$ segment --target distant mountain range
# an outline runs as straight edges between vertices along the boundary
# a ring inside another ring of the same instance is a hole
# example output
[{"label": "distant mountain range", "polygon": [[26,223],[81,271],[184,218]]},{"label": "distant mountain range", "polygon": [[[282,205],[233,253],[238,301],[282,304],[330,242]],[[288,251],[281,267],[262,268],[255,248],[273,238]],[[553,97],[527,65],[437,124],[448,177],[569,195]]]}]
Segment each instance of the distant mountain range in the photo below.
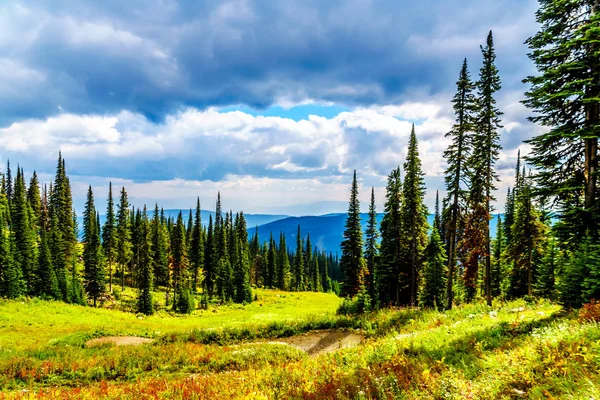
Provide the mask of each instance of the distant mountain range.
[{"label": "distant mountain range", "polygon": [[[332,213],[315,216],[306,216],[296,217],[279,214],[245,214],[249,236],[252,237],[258,229],[259,239],[261,243],[269,240],[270,234],[273,233],[274,238],[278,243],[280,232],[285,232],[288,248],[295,249],[298,225],[300,225],[301,234],[304,239],[310,233],[312,245],[322,250],[335,253],[340,251],[340,245],[343,239],[347,213]],[[189,210],[168,209],[164,210],[165,216],[176,219],[181,210],[184,220],[187,225]],[[209,216],[215,217],[215,211],[202,210],[201,215],[203,225],[208,226]],[[495,215],[490,224],[490,234],[493,239],[496,234],[497,219]],[[366,229],[368,214],[362,213],[361,218],[363,233]],[[433,213],[427,217],[429,224],[433,224]],[[383,214],[377,214],[378,225],[382,221]],[[105,221],[105,216],[101,214],[100,218],[102,226]],[[80,230],[82,226],[82,217],[78,218]],[[150,218],[154,211],[150,209],[149,216]]]}]

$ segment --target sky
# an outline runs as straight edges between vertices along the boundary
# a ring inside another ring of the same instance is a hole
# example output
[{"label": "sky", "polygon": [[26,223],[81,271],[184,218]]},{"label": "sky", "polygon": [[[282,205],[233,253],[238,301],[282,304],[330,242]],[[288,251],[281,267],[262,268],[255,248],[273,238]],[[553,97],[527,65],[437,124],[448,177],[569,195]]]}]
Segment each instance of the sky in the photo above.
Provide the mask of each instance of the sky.
[{"label": "sky", "polygon": [[59,0],[0,1],[0,164],[22,165],[28,177],[35,169],[43,183],[53,180],[59,149],[65,158],[77,210],[82,211],[88,185],[92,185],[100,211],[105,207],[109,181],[116,187],[125,186],[134,206],[158,204],[166,208],[190,208],[198,195],[204,209],[213,209],[218,190],[225,208],[252,213],[310,215],[346,211],[353,169],[357,169],[362,209],[367,211],[371,187],[375,188],[378,210],[384,208],[386,176],[404,160],[411,127],[414,122],[427,185],[426,204],[433,208],[436,189],[444,196],[443,170],[446,166],[442,154],[449,141],[444,136],[454,121],[451,103],[463,58],[467,58],[472,79],[477,79],[481,62],[480,46],[493,30],[502,87],[496,98],[502,115],[501,141],[503,148],[496,166],[499,177],[496,207],[502,211],[506,190],[512,184],[518,148],[525,155],[530,147],[522,143],[541,129],[526,120],[530,112],[520,102],[527,87],[521,80],[535,71],[523,42],[537,30],[534,0],[330,0],[233,0],[229,1],[115,0],[91,1]]}]

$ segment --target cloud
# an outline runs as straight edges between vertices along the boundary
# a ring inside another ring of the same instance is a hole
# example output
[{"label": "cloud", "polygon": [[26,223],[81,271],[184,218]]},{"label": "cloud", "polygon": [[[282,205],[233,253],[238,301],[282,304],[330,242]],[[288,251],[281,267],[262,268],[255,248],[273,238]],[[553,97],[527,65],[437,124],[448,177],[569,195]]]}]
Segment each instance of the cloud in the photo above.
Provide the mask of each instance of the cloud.
[{"label": "cloud", "polygon": [[520,89],[520,81],[531,69],[523,42],[535,29],[534,21],[535,0],[498,2],[492,0],[444,1],[429,0],[418,2],[348,0],[325,2],[315,0],[293,1],[232,0],[223,2],[184,2],[131,0],[125,4],[114,0],[81,3],[73,0],[35,0],[26,2],[4,2],[0,7],[0,59],[3,73],[0,77],[0,102],[4,105],[0,126],[31,118],[46,118],[60,113],[112,115],[127,110],[156,122],[183,109],[242,104],[258,108],[280,103],[283,107],[310,101],[340,104],[353,108],[417,101],[452,89],[463,57],[469,57],[472,72],[476,74],[480,57],[478,45],[483,42],[489,29],[495,30],[499,65],[506,90]]},{"label": "cloud", "polygon": [[[340,189],[349,185],[353,169],[357,170],[365,191],[372,186],[376,186],[382,203],[386,178],[393,168],[404,163],[410,129],[415,122],[420,153],[428,187],[427,202],[432,206],[436,188],[443,194],[443,173],[446,165],[442,155],[450,140],[444,137],[454,122],[449,93],[413,103],[407,102],[393,106],[358,108],[330,117],[312,115],[300,120],[271,116],[253,115],[240,111],[199,110],[192,107],[166,116],[163,122],[155,122],[141,114],[128,111],[107,115],[84,115],[62,114],[44,119],[28,119],[0,129],[0,151],[3,156],[26,167],[30,173],[34,168],[51,180],[59,148],[67,161],[68,172],[85,188],[87,183],[107,185],[108,180],[127,182],[141,191],[138,197],[153,204],[152,196],[180,206],[198,190],[208,197],[214,196],[217,190],[231,190],[232,202],[252,204],[251,196],[280,206],[318,201],[345,202],[348,191]],[[503,120],[502,141],[506,144],[496,167],[502,179],[499,185],[499,208],[502,204],[507,185],[511,185],[518,144],[515,136],[522,140],[535,131],[525,119],[526,115],[521,106],[507,107]],[[499,98],[499,104],[513,104],[518,97],[510,91]],[[281,189],[276,195],[268,191],[274,186]],[[520,148],[524,154],[529,150],[521,142]],[[308,192],[301,196],[299,188]],[[286,195],[284,189],[292,191]]]}]

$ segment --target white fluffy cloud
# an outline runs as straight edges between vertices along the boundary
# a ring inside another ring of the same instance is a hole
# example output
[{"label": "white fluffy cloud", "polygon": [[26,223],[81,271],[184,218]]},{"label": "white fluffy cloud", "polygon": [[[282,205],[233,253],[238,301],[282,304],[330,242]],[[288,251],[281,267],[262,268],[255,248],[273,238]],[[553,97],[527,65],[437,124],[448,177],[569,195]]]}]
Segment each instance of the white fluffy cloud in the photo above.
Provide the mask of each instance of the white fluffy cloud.
[{"label": "white fluffy cloud", "polygon": [[[429,190],[426,201],[432,205],[436,190],[443,192],[444,151],[449,142],[444,135],[453,123],[452,110],[439,97],[419,102],[380,107],[359,108],[328,118],[313,115],[299,121],[278,117],[255,116],[240,111],[220,112],[212,108],[204,111],[188,108],[167,117],[163,123],[155,124],[142,115],[125,111],[108,116],[63,114],[43,120],[25,120],[0,129],[0,151],[14,162],[20,162],[29,171],[36,169],[50,180],[58,150],[62,151],[75,183],[75,196],[82,199],[87,183],[92,183],[102,194],[110,179],[117,185],[126,184],[134,198],[150,203],[157,201],[176,207],[186,207],[198,195],[209,200],[219,189],[237,208],[263,210],[270,205],[281,207],[330,201],[331,211],[344,211],[351,171],[357,168],[364,189],[376,185],[379,203],[383,202],[386,176],[393,167],[403,164],[411,125],[415,123],[423,165]],[[503,139],[508,149],[501,154],[498,167],[501,180],[498,196],[500,209],[508,185],[512,184],[513,167],[516,155],[514,143],[527,124],[523,110],[512,93],[507,93],[501,102],[511,104],[504,119]],[[367,190],[363,190],[364,200],[368,198]]]}]

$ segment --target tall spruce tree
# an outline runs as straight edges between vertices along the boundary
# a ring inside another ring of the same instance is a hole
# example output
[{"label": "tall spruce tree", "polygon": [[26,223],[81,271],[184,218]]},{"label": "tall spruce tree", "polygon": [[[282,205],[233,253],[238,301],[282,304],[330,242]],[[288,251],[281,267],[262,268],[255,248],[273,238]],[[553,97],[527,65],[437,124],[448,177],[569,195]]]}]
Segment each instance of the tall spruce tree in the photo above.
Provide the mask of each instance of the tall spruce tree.
[{"label": "tall spruce tree", "polygon": [[117,214],[116,233],[116,241],[117,245],[116,250],[116,260],[121,268],[120,275],[121,273],[121,284],[122,290],[124,290],[125,282],[125,269],[132,257],[131,231],[129,225],[129,205],[127,193],[124,187],[122,186]]},{"label": "tall spruce tree", "polygon": [[596,0],[541,0],[536,19],[541,26],[540,30],[525,42],[531,50],[529,55],[539,71],[538,75],[527,77],[524,82],[532,84],[524,103],[536,113],[530,120],[549,129],[529,140],[532,150],[527,159],[537,169],[536,177],[538,193],[549,196],[555,196],[564,207],[559,216],[565,223],[561,240],[573,248],[588,231],[596,240],[600,221],[598,203],[598,140],[600,132],[600,2]]},{"label": "tall spruce tree", "polygon": [[301,291],[305,290],[303,285],[304,279],[303,275],[304,275],[303,249],[303,241],[301,235],[300,225],[299,224],[297,229],[296,244],[296,252],[294,256],[293,263],[294,265],[293,270],[293,287],[295,291]]},{"label": "tall spruce tree", "polygon": [[447,226],[444,227],[447,233],[448,249],[448,275],[446,293],[446,308],[451,310],[453,301],[453,281],[457,259],[457,245],[461,239],[459,234],[462,223],[466,198],[466,193],[464,185],[468,177],[467,170],[467,163],[471,150],[471,133],[474,128],[474,114],[476,107],[473,91],[475,87],[470,78],[466,58],[462,66],[457,83],[457,92],[452,100],[455,116],[455,123],[446,136],[452,138],[452,142],[444,154],[448,167],[445,172],[445,181],[447,192],[448,215]]},{"label": "tall spruce tree", "polygon": [[507,256],[512,265],[510,294],[515,297],[527,295],[532,296],[534,283],[534,255],[541,252],[543,247],[545,235],[547,234],[545,225],[540,222],[540,215],[533,202],[531,186],[529,180],[524,180],[517,193],[517,197],[515,205],[515,219],[511,229],[512,235],[511,240],[507,245]]},{"label": "tall spruce tree", "polygon": [[138,280],[137,287],[139,291],[137,303],[137,308],[138,312],[148,315],[154,314],[154,305],[152,295],[154,276],[153,272],[154,268],[154,262],[149,224],[146,207],[144,204],[144,209],[142,215],[142,222],[140,232],[140,237],[139,246],[140,246],[138,262]]},{"label": "tall spruce tree", "polygon": [[365,258],[368,272],[367,279],[367,287],[371,298],[376,299],[377,297],[375,287],[375,267],[379,251],[379,245],[378,241],[379,233],[377,225],[377,214],[375,200],[374,187],[372,187],[367,226],[365,234]]},{"label": "tall spruce tree", "polygon": [[288,251],[286,243],[285,234],[282,232],[280,232],[280,236],[278,254],[278,258],[277,287],[280,289],[285,290],[290,288],[290,281],[291,277],[290,264],[288,255]]},{"label": "tall spruce tree", "polygon": [[38,295],[54,299],[60,299],[62,296],[59,288],[57,276],[55,269],[53,265],[48,244],[48,234],[45,229],[42,229],[40,236],[39,250],[37,272],[39,278],[38,283],[39,287],[37,291]]},{"label": "tall spruce tree", "polygon": [[498,214],[497,218],[496,237],[493,243],[492,250],[492,274],[491,278],[492,294],[493,298],[501,295],[502,283],[504,276],[504,266],[503,259],[505,247],[504,229],[502,219]]},{"label": "tall spruce tree", "polygon": [[425,260],[423,268],[422,281],[422,286],[419,295],[419,303],[425,307],[432,307],[441,308],[445,307],[444,299],[446,290],[446,251],[438,229],[434,227],[431,232],[427,246],[425,250]]},{"label": "tall spruce tree", "polygon": [[171,239],[171,262],[173,286],[173,298],[174,310],[179,312],[186,313],[187,309],[181,307],[188,299],[177,299],[178,296],[188,296],[188,263],[186,243],[186,229],[183,221],[182,212],[180,211],[178,215],[176,224],[173,228]]},{"label": "tall spruce tree", "polygon": [[30,206],[33,213],[33,224],[39,228],[40,224],[39,220],[42,206],[41,201],[40,188],[38,179],[36,171],[34,171],[27,191],[27,198]]},{"label": "tall spruce tree", "polygon": [[235,241],[237,242],[237,251],[236,264],[234,269],[235,289],[235,301],[238,303],[248,303],[252,301],[252,294],[250,282],[250,273],[249,250],[246,220],[242,211],[236,219],[234,230]]},{"label": "tall spruce tree", "polygon": [[161,286],[168,287],[169,283],[169,271],[168,248],[168,237],[164,220],[160,215],[157,203],[155,207],[150,229],[150,236],[152,252],[154,259],[154,276],[156,286]]},{"label": "tall spruce tree", "polygon": [[202,229],[200,201],[198,196],[196,204],[196,207],[191,237],[189,245],[189,258],[192,271],[192,289],[193,293],[196,293],[198,285],[203,273],[204,253],[204,246],[202,233]]},{"label": "tall spruce tree", "polygon": [[402,187],[403,191],[403,202],[400,210],[401,226],[401,260],[400,264],[401,288],[407,289],[401,295],[400,304],[415,306],[417,302],[419,277],[422,267],[423,255],[427,242],[427,235],[428,225],[427,218],[428,212],[424,202],[425,189],[424,178],[419,154],[417,137],[413,126],[410,135],[406,160],[403,167],[405,175]]},{"label": "tall spruce tree", "polygon": [[354,170],[349,205],[344,234],[344,239],[341,245],[341,255],[340,266],[344,275],[344,280],[341,291],[342,296],[352,297],[359,293],[359,274],[364,266],[363,249],[363,243],[360,212],[360,206],[358,198],[358,185],[356,175],[356,170]]},{"label": "tall spruce tree", "polygon": [[8,200],[5,194],[0,194],[0,296],[6,297],[10,299],[14,299],[19,297],[25,293],[25,283],[22,275],[22,271],[16,263],[13,256],[16,250],[15,237],[9,228],[8,223],[8,218],[10,213]]},{"label": "tall spruce tree", "polygon": [[377,300],[380,305],[388,305],[393,302],[398,305],[400,302],[400,277],[401,270],[400,266],[401,248],[401,225],[402,223],[400,211],[402,207],[402,186],[400,166],[391,172],[388,177],[386,189],[386,202],[384,206],[384,215],[380,226],[381,236],[381,242],[380,253],[375,266],[375,283],[377,295]]},{"label": "tall spruce tree", "polygon": [[27,292],[34,295],[38,284],[36,271],[37,269],[37,246],[35,229],[32,220],[33,214],[27,200],[26,193],[25,182],[22,170],[18,167],[14,187],[12,207],[12,223],[11,228],[15,235],[16,246],[15,261],[22,271],[22,275],[25,280]]},{"label": "tall spruce tree", "polygon": [[217,259],[212,214],[209,217],[209,223],[208,227],[204,253],[205,254],[204,287],[205,292],[212,297],[215,293],[217,278]]},{"label": "tall spruce tree", "polygon": [[102,245],[108,268],[109,284],[109,291],[112,292],[112,284],[113,272],[112,267],[115,259],[117,248],[117,239],[116,224],[114,210],[114,205],[112,191],[112,182],[109,182],[109,190],[107,202],[106,220],[102,230]]},{"label": "tall spruce tree", "polygon": [[498,158],[500,147],[500,137],[498,131],[502,127],[500,123],[501,114],[496,105],[495,94],[501,89],[501,85],[498,70],[495,64],[496,55],[494,47],[493,36],[491,30],[487,38],[486,47],[481,47],[483,61],[477,86],[478,99],[477,100],[476,133],[473,139],[473,160],[477,159],[479,163],[474,166],[475,173],[482,173],[484,177],[484,196],[485,210],[488,214],[484,232],[485,286],[486,299],[488,306],[492,305],[491,282],[491,245],[489,225],[492,210],[490,203],[495,200],[491,192],[496,189],[494,183],[499,180],[493,166]]},{"label": "tall spruce tree", "polygon": [[96,307],[98,298],[105,292],[105,274],[101,251],[100,232],[97,220],[97,215],[94,202],[94,198],[91,186],[89,186],[87,196],[84,213],[84,235],[83,239],[84,243],[83,257],[84,267],[84,286],[88,296],[92,298],[93,304]]}]

